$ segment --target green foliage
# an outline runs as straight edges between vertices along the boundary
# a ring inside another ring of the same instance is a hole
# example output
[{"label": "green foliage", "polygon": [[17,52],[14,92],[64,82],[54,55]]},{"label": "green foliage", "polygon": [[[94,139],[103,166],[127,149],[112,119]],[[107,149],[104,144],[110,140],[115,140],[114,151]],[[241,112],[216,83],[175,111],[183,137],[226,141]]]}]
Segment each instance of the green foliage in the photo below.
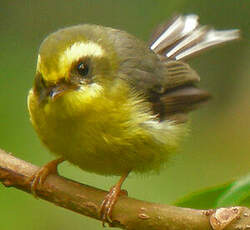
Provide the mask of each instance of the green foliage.
[{"label": "green foliage", "polygon": [[224,184],[219,186],[206,189],[205,190],[193,193],[176,202],[175,205],[185,207],[203,209],[208,209],[222,207],[241,205],[242,206],[250,206],[250,174],[236,181],[229,183]]},{"label": "green foliage", "polygon": [[249,174],[245,177],[241,178],[241,179],[234,182],[231,187],[224,192],[219,198],[217,202],[216,207],[235,206],[235,205],[250,206],[250,174]]}]

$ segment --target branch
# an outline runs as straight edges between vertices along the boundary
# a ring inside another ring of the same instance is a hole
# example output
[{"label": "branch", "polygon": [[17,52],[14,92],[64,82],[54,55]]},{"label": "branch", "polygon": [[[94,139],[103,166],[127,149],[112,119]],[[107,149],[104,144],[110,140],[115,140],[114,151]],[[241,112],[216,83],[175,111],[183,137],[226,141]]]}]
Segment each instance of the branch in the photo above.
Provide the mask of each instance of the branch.
[{"label": "branch", "polygon": [[[241,230],[250,228],[250,209],[243,207],[222,208],[215,210],[196,210],[146,202],[127,197],[128,196],[121,196],[115,206],[112,213],[113,222],[111,226],[131,230],[137,229],[152,230],[168,230],[172,229],[179,230],[200,230],[207,229],[220,230],[224,229],[231,230]],[[44,184],[38,187],[37,194],[40,198],[46,200],[55,204],[83,215],[91,217],[100,220],[99,214],[99,210],[101,203],[107,192],[102,190],[67,179],[58,175],[49,175]],[[22,190],[30,194],[30,183],[29,179],[39,168],[29,163],[14,157],[0,149],[0,181],[7,187],[14,187]]]}]

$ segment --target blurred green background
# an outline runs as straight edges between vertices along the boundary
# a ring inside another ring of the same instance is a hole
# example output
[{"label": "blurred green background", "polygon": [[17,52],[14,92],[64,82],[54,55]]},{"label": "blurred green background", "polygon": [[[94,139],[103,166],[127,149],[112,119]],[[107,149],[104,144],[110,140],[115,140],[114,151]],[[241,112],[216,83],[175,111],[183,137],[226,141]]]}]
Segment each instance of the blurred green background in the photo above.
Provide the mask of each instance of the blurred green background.
[{"label": "blurred green background", "polygon": [[[170,203],[193,191],[222,183],[236,178],[249,172],[250,158],[250,63],[250,1],[234,0],[208,0],[204,1],[196,0],[92,0],[76,0],[72,1],[62,0],[24,1],[16,0],[0,0],[0,147],[11,152],[18,157],[38,165],[42,165],[54,158],[49,153],[40,143],[29,121],[26,103],[27,93],[32,84],[35,70],[38,47],[47,34],[61,27],[84,23],[92,23],[105,25],[125,30],[146,41],[155,26],[177,13],[194,13],[200,15],[201,24],[210,24],[219,29],[239,28],[242,32],[242,40],[209,51],[189,63],[200,73],[202,81],[200,85],[210,91],[213,95],[213,99],[199,110],[192,114],[191,125],[192,131],[188,138],[183,142],[179,153],[173,157],[167,168],[158,175],[144,176],[137,176],[131,175],[124,186],[132,197],[149,201],[164,203]],[[41,200],[36,200],[31,196],[15,189],[7,189],[0,185],[0,230],[6,230],[23,229],[27,230],[54,229],[102,229],[100,222],[79,215],[63,209]],[[105,177],[87,173],[65,162],[60,168],[61,175],[101,188],[107,189],[117,181],[117,177]]]}]

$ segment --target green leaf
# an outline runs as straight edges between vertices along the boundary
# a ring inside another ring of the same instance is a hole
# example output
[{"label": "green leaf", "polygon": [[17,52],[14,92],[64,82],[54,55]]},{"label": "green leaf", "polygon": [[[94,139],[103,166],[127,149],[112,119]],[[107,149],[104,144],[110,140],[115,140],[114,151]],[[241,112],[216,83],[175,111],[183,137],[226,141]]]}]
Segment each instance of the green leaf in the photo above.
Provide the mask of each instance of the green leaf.
[{"label": "green leaf", "polygon": [[225,193],[221,195],[217,202],[216,207],[220,207],[233,206],[239,205],[246,206],[250,206],[250,174],[246,176],[237,181],[235,181],[232,185]]},{"label": "green leaf", "polygon": [[219,197],[228,189],[232,186],[232,183],[227,183],[225,184],[207,189],[195,192],[175,202],[175,205],[182,207],[194,208],[199,209],[209,209],[214,208],[214,207],[217,202],[218,198]]},{"label": "green leaf", "polygon": [[250,206],[250,174],[245,177],[233,182],[228,183],[218,186],[206,189],[201,191],[195,192],[181,199],[174,204],[182,207],[194,208],[199,209],[208,209],[220,207],[233,206],[237,205],[246,206]]}]

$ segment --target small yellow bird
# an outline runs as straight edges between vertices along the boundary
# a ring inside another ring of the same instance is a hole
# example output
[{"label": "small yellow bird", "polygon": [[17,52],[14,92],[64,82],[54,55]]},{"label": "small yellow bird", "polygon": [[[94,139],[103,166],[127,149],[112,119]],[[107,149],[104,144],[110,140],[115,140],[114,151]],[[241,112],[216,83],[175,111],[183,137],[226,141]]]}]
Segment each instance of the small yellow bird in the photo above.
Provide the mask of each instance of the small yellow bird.
[{"label": "small yellow bird", "polygon": [[152,171],[159,171],[167,162],[170,153],[174,152],[180,139],[186,132],[187,113],[209,98],[209,94],[195,86],[199,79],[197,73],[182,61],[207,48],[239,37],[239,30],[217,31],[205,26],[200,26],[196,15],[176,16],[169,24],[159,27],[149,45],[123,31],[97,25],[84,24],[61,29],[47,37],[43,42],[40,47],[34,84],[28,95],[28,107],[32,123],[41,141],[58,159],[51,162],[40,169],[32,178],[32,190],[34,194],[38,185],[44,182],[49,173],[57,173],[57,165],[65,160],[70,162],[84,170],[103,175],[117,175],[122,177],[119,181],[110,191],[101,205],[100,214],[103,221],[112,222],[112,209],[118,197],[123,182],[130,172],[141,173]]}]

